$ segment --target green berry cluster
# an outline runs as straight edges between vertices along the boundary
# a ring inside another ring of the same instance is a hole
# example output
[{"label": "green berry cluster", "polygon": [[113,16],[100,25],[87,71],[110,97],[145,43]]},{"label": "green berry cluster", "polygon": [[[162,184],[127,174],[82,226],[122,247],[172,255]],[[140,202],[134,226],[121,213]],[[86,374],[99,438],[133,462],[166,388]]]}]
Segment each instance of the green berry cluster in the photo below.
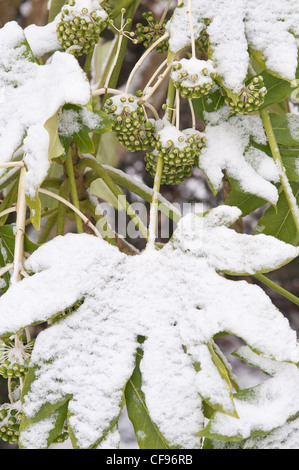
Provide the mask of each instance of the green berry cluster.
[{"label": "green berry cluster", "polygon": [[149,171],[153,178],[155,176],[158,157],[163,157],[163,171],[161,179],[161,184],[176,184],[182,182],[185,177],[189,177],[191,175],[196,158],[200,153],[206,142],[206,137],[202,136],[199,132],[193,129],[187,129],[183,131],[179,131],[173,126],[169,125],[167,130],[172,131],[168,134],[172,137],[165,142],[165,134],[163,130],[157,136],[154,146],[154,150],[147,153],[145,157],[146,165],[146,170]]},{"label": "green berry cluster", "polygon": [[143,106],[139,104],[139,98],[131,95],[124,95],[115,96],[106,100],[104,107],[105,112],[107,113],[112,123],[112,128],[121,144],[132,152],[136,151],[145,150],[152,146],[155,129],[152,121],[147,119]]},{"label": "green berry cluster", "polygon": [[62,8],[60,21],[57,25],[56,31],[58,40],[61,44],[62,48],[66,50],[70,48],[69,52],[78,57],[89,52],[97,44],[100,34],[107,25],[106,19],[107,15],[105,11],[100,8],[90,11],[85,6],[81,9],[78,8],[74,0],[69,0],[68,4]]},{"label": "green berry cluster", "polygon": [[189,59],[183,59],[174,62],[171,74],[171,76],[175,86],[179,91],[181,96],[188,99],[198,98],[203,95],[207,95],[215,85],[214,79],[216,74],[212,60],[207,60],[207,61],[194,58]]},{"label": "green berry cluster", "polygon": [[0,407],[0,435],[1,439],[11,444],[16,443],[19,437],[19,432],[20,422],[22,417],[22,413],[18,405],[19,401],[17,403],[10,405],[5,404]]},{"label": "green berry cluster", "polygon": [[1,375],[5,378],[13,378],[24,377],[26,374],[28,370],[28,365],[22,364],[20,364],[16,362],[12,363],[8,360],[4,360],[1,364],[0,369],[0,375]]},{"label": "green berry cluster", "polygon": [[[134,44],[142,43],[145,48],[149,47],[156,41],[165,33],[166,21],[164,21],[160,25],[160,19],[153,16],[152,12],[146,12],[142,15],[146,20],[148,24],[144,25],[141,23],[137,23],[135,32],[130,35],[134,37],[133,42]],[[162,53],[168,51],[168,40],[166,40],[157,45],[156,50],[158,53]]]},{"label": "green berry cluster", "polygon": [[264,103],[264,99],[267,93],[267,89],[264,85],[263,77],[261,75],[253,78],[248,85],[244,86],[240,93],[238,95],[237,101],[235,104],[229,96],[225,96],[225,101],[231,109],[233,113],[238,114],[246,114],[258,110],[260,106]]}]

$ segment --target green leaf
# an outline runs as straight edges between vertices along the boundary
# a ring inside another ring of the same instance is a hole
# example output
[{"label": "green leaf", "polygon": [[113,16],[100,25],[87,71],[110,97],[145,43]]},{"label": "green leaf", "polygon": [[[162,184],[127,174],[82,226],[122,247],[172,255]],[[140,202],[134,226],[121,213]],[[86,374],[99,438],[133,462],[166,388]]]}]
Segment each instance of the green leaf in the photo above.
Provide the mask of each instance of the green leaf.
[{"label": "green leaf", "polygon": [[236,418],[239,418],[234,405],[232,387],[229,373],[220,355],[216,352],[215,345],[212,340],[208,344],[208,349],[211,355],[212,360],[214,364],[217,368],[220,376],[226,383],[228,387],[231,400],[231,407],[232,411],[228,410],[225,410],[222,406],[217,403],[213,403],[205,397],[205,401],[207,401],[208,405],[216,411],[218,411],[227,414]]},{"label": "green leaf", "polygon": [[264,206],[268,202],[263,199],[253,195],[239,191],[233,190],[226,199],[225,202],[226,205],[238,207],[242,212],[242,218],[259,208]]},{"label": "green leaf", "polygon": [[118,200],[116,197],[104,181],[100,178],[93,181],[90,186],[90,190],[92,194],[105,201],[109,203],[116,209],[121,211],[125,209],[120,205]]},{"label": "green leaf", "polygon": [[[298,150],[294,151],[294,149],[285,149],[287,150],[281,149],[280,151],[284,167],[286,171],[289,181],[299,181],[299,147]],[[295,153],[293,157],[286,156],[284,155],[289,155],[293,153],[291,152]]]},{"label": "green leaf", "polygon": [[[67,405],[68,401],[71,399],[71,395],[67,394],[62,400],[52,403],[48,402],[44,403],[36,414],[31,418],[29,418],[24,415],[22,417],[20,428],[21,431],[31,425],[37,422],[47,418],[62,407]],[[26,375],[22,392],[22,403],[24,400],[24,398],[30,390],[32,385],[36,379],[36,372],[38,369],[38,367],[29,368],[29,369]]]},{"label": "green leaf", "polygon": [[287,81],[277,77],[271,74],[266,71],[261,73],[263,78],[265,86],[267,89],[267,93],[265,97],[264,103],[259,108],[262,109],[274,104],[278,103],[289,97],[293,93],[294,89],[291,83]]},{"label": "green leaf", "polygon": [[52,22],[60,11],[64,4],[67,3],[67,0],[51,0],[48,18],[49,23],[50,22]]},{"label": "green leaf", "polygon": [[134,427],[136,437],[138,444],[141,449],[169,449],[171,448],[153,421],[152,421],[145,403],[145,398],[141,388],[142,384],[142,378],[140,370],[140,362],[143,355],[142,350],[138,348],[136,356],[136,366],[132,375],[126,386],[125,392],[126,404],[128,415]]},{"label": "green leaf", "polygon": [[[287,147],[298,146],[299,144],[299,139],[292,131],[292,127],[299,129],[299,115],[291,114],[277,114],[271,113],[269,114],[271,122],[275,135],[278,144],[281,144]],[[292,126],[290,130],[290,128],[290,122]]]},{"label": "green leaf", "polygon": [[26,196],[26,200],[30,209],[30,220],[35,229],[39,231],[40,230],[41,210],[41,202],[38,195],[37,191],[36,194],[34,198],[29,197],[31,196]]},{"label": "green leaf", "polygon": [[[259,221],[255,230],[255,234],[260,233],[273,236],[287,243],[297,246],[298,244],[298,234],[287,199],[283,190],[281,191],[278,199],[277,208],[271,207],[267,210]],[[299,183],[293,182],[291,183],[292,191],[299,205]]]},{"label": "green leaf", "polygon": [[[56,409],[54,413],[50,414],[46,417],[43,420],[49,429],[48,437],[45,440],[45,444],[44,448],[48,448],[56,439],[61,433],[62,433],[67,416],[67,408],[68,402],[66,402],[57,409]],[[26,448],[28,445],[28,436],[26,436],[26,432],[32,423],[29,423],[24,417],[20,425],[19,449]],[[35,442],[31,443],[34,447]],[[25,437],[25,442],[23,441]],[[30,433],[29,438],[30,440]]]},{"label": "green leaf", "polygon": [[208,113],[217,111],[224,103],[224,97],[221,93],[219,89],[218,89],[213,92],[209,93],[209,94],[197,99],[192,100],[193,105],[196,116],[200,118],[203,122],[205,121],[204,117],[204,113],[208,111]]},{"label": "green leaf", "polygon": [[93,142],[89,135],[89,129],[85,126],[83,126],[81,130],[73,135],[73,139],[76,144],[81,152],[84,153],[94,153],[95,150]]},{"label": "green leaf", "polygon": [[[5,264],[0,263],[3,266],[8,263],[12,263],[14,259],[15,237],[14,233],[15,225],[4,225],[0,227],[0,245],[4,248],[7,258]],[[24,239],[24,251],[32,253],[37,249],[39,245],[38,245],[33,242],[28,238],[27,234],[25,234]],[[1,263],[1,258],[0,261]]]},{"label": "green leaf", "polygon": [[65,149],[61,144],[58,133],[58,112],[56,112],[52,117],[45,122],[44,126],[47,131],[49,134],[49,147],[48,151],[49,157],[50,160],[54,159],[64,154],[65,150]]}]

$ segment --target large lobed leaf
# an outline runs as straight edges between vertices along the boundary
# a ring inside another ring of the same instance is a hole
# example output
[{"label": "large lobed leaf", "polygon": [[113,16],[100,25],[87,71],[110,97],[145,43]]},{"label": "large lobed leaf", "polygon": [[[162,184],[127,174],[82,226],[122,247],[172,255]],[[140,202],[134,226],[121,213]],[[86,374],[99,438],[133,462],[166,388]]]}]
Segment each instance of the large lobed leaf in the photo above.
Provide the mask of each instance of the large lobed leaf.
[{"label": "large lobed leaf", "polygon": [[[210,53],[216,64],[217,71],[224,86],[235,93],[240,92],[249,68],[249,49],[264,67],[273,73],[287,80],[292,80],[296,79],[297,57],[297,45],[295,35],[298,35],[299,13],[299,6],[296,0],[226,0],[202,1],[192,1],[192,15],[195,38],[198,38],[203,29],[207,30],[210,42]],[[191,39],[189,23],[187,12],[189,3],[185,0],[176,10],[167,27],[170,32],[170,38],[169,42],[171,51],[175,53],[190,45]],[[210,23],[206,28],[204,20],[209,19]]]},{"label": "large lobed leaf", "polygon": [[27,170],[25,181],[25,188],[27,195],[33,200],[36,190],[47,174],[50,165],[49,160],[49,135],[44,126],[51,117],[66,103],[85,105],[89,102],[91,94],[89,82],[75,58],[66,53],[56,52],[44,66],[37,64],[25,37],[23,30],[14,22],[9,22],[0,31],[0,85],[1,89],[0,114],[0,162],[5,163],[10,161],[16,149],[23,143]]},{"label": "large lobed leaf", "polygon": [[216,273],[224,271],[240,273],[262,272],[274,269],[298,255],[298,249],[265,235],[249,236],[237,234],[228,228],[240,214],[239,209],[222,206],[201,217],[191,214],[181,220],[171,242],[159,251],[149,249],[139,256],[128,257],[102,240],[86,234],[58,237],[38,249],[27,261],[26,268],[36,274],[12,286],[0,299],[0,335],[16,332],[28,324],[45,321],[83,297],[85,301],[73,314],[60,318],[37,337],[31,360],[31,370],[26,380],[23,402],[24,417],[20,442],[25,447],[30,447],[39,428],[51,416],[67,403],[68,423],[74,446],[82,448],[101,446],[110,435],[115,439],[115,427],[123,402],[123,391],[134,370],[139,334],[146,339],[141,345],[143,357],[140,366],[142,385],[148,411],[152,421],[170,447],[196,448],[201,446],[201,438],[195,434],[204,427],[202,399],[214,410],[237,417],[229,378],[219,351],[213,347],[212,340],[218,332],[229,332],[242,338],[254,350],[266,357],[280,361],[299,362],[299,352],[295,332],[261,289],[244,281],[231,281]]}]

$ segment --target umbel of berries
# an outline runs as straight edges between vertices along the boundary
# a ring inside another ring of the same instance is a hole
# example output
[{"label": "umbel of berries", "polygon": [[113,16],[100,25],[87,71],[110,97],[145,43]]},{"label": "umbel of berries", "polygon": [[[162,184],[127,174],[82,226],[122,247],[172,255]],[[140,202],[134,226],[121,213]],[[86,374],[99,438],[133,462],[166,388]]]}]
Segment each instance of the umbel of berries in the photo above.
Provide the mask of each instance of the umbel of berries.
[{"label": "umbel of berries", "polygon": [[154,139],[154,134],[155,128],[152,120],[148,120],[144,110],[143,106],[139,104],[139,98],[128,94],[123,94],[121,95],[117,95],[105,101],[104,110],[108,115],[112,123],[112,129],[115,133],[120,143],[131,151],[135,151],[146,150],[151,147]]},{"label": "umbel of berries", "polygon": [[57,37],[63,49],[71,53],[77,57],[81,55],[86,54],[97,44],[100,34],[107,25],[106,20],[108,16],[106,12],[100,7],[100,2],[97,0],[69,0],[67,4],[62,8],[60,21],[57,25],[56,31],[57,33]]},{"label": "umbel of berries", "polygon": [[153,151],[147,153],[145,157],[146,165],[146,170],[149,171],[153,178],[155,177],[158,157],[163,157],[163,170],[161,180],[161,184],[176,184],[183,181],[187,177],[191,175],[195,161],[201,152],[201,149],[205,146],[206,138],[200,134],[197,130],[189,128],[182,131],[177,129],[172,124],[167,124],[157,133]]},{"label": "umbel of berries", "polygon": [[5,378],[13,378],[24,377],[28,370],[28,364],[31,352],[33,345],[33,343],[24,344],[20,339],[17,345],[12,342],[8,341],[7,343],[2,342],[1,347],[0,370],[0,374]]},{"label": "umbel of berries", "polygon": [[0,407],[0,435],[1,439],[11,444],[16,443],[19,437],[19,431],[20,423],[22,415],[21,408],[21,401],[16,402],[11,404],[5,404]]},{"label": "umbel of berries", "polygon": [[[142,15],[146,20],[148,25],[144,25],[141,23],[137,23],[135,33],[136,34],[132,33],[133,43],[142,43],[145,48],[149,47],[156,41],[165,34],[166,21],[161,22],[159,18],[154,18],[152,12],[146,12]],[[168,40],[166,40],[157,45],[156,50],[158,53],[162,53],[168,51]]]},{"label": "umbel of berries", "polygon": [[244,86],[239,94],[238,93],[236,104],[232,99],[227,96],[225,97],[225,101],[229,106],[234,114],[246,114],[258,110],[259,108],[264,102],[265,97],[267,93],[267,89],[264,85],[263,77],[261,75],[255,77],[251,80],[249,84]]},{"label": "umbel of berries", "polygon": [[213,62],[210,60],[201,60],[193,57],[189,59],[184,58],[179,61],[175,61],[172,68],[171,77],[175,86],[179,90],[181,97],[190,99],[198,98],[209,93],[211,89],[216,85],[214,79],[216,76],[216,71]]}]

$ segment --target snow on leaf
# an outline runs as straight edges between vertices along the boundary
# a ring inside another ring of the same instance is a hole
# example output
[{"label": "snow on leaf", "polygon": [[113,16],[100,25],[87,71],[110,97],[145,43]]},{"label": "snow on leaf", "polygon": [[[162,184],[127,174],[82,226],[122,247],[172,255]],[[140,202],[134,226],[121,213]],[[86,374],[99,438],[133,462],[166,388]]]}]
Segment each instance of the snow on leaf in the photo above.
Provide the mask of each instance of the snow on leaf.
[{"label": "snow on leaf", "polygon": [[205,173],[215,193],[222,185],[223,169],[227,172],[228,177],[236,181],[243,192],[255,195],[275,205],[278,199],[278,191],[274,184],[279,181],[279,176],[278,171],[273,159],[261,150],[250,145],[250,139],[253,138],[256,143],[265,145],[267,141],[264,131],[262,121],[258,115],[242,116],[234,116],[227,120],[225,118],[225,111],[226,107],[222,107],[219,112],[206,114],[207,124],[205,133],[207,140],[206,147],[199,156],[198,165]]},{"label": "snow on leaf", "polygon": [[[293,364],[278,362],[269,359],[256,354],[245,345],[235,352],[235,355],[252,365],[259,368],[271,376],[271,377],[255,387],[241,391],[236,394],[234,399],[239,418],[238,420],[222,413],[216,413],[207,426],[199,435],[220,440],[240,440],[252,437],[252,445],[255,441],[255,437],[264,435],[270,433],[277,428],[285,426],[288,421],[291,421],[298,416],[299,410],[298,396],[299,390],[299,371],[297,365]],[[287,383],[287,394],[285,389]]]},{"label": "snow on leaf", "polygon": [[25,180],[25,189],[28,196],[34,199],[36,190],[47,174],[50,165],[48,156],[49,142],[49,135],[43,125],[65,104],[70,103],[85,105],[89,102],[91,93],[88,81],[75,58],[66,53],[56,52],[48,63],[44,65],[38,65],[29,47],[22,29],[14,22],[8,22],[0,31],[0,86],[2,90],[0,105],[0,162],[5,163],[10,161],[16,148],[23,144],[27,170]]},{"label": "snow on leaf", "polygon": [[[205,28],[204,20],[209,19],[210,23],[206,28],[209,37],[212,56],[219,74],[225,87],[235,93],[239,93],[246,78],[249,66],[249,50],[256,51],[268,70],[288,80],[294,80],[297,66],[297,47],[295,35],[298,35],[299,13],[299,6],[296,0],[228,0],[203,0],[199,1],[192,1],[192,15],[195,38],[198,38],[203,28]],[[191,40],[187,11],[187,0],[184,0],[183,4],[175,10],[174,14],[167,26],[171,36],[169,42],[171,51],[175,53],[189,45]]]},{"label": "snow on leaf", "polygon": [[[104,241],[87,234],[70,234],[56,238],[38,249],[26,262],[26,269],[36,273],[12,286],[0,299],[0,334],[7,334],[20,329],[29,324],[46,320],[84,296],[85,301],[75,312],[60,319],[38,335],[31,359],[31,378],[23,398],[23,410],[29,427],[68,402],[68,421],[74,445],[80,447],[99,446],[116,424],[123,402],[123,390],[135,367],[135,355],[138,345],[138,336],[144,337],[143,356],[140,366],[143,382],[142,388],[150,415],[171,447],[200,447],[200,437],[195,435],[203,426],[202,398],[217,410],[235,416],[235,409],[228,381],[223,372],[224,363],[214,359],[217,351],[211,351],[211,341],[218,332],[229,332],[241,338],[254,350],[268,358],[284,361],[299,362],[299,351],[295,333],[261,288],[243,281],[231,281],[218,274],[216,270],[235,267],[237,259],[231,265],[229,253],[235,250],[236,237],[233,231],[222,224],[228,225],[240,215],[239,209],[223,206],[211,211],[204,218],[191,214],[180,220],[172,241],[159,251],[147,249],[140,256],[128,257]],[[243,245],[237,241],[242,273],[261,269],[260,257],[268,269],[275,268],[298,254],[298,249],[269,237],[248,237],[240,235],[247,242]],[[279,256],[263,253],[266,240]],[[224,236],[225,244],[217,246]],[[224,247],[227,253],[221,254]]]}]

